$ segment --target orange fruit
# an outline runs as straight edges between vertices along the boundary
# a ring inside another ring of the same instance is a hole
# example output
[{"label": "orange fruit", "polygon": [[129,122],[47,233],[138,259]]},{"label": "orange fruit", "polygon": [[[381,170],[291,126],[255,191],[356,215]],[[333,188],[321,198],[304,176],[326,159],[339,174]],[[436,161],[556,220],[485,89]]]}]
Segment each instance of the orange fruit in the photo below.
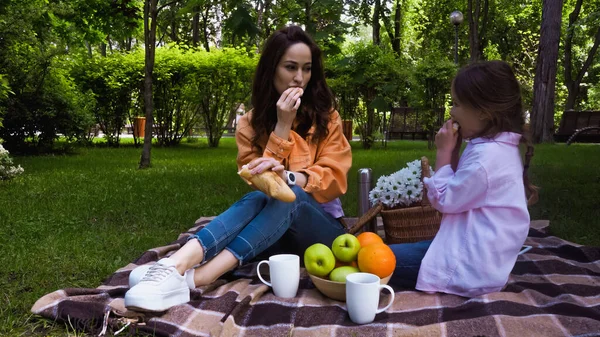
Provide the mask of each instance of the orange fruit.
[{"label": "orange fruit", "polygon": [[358,267],[357,261],[347,262],[343,262],[336,259],[335,268],[337,268],[343,266],[349,266]]},{"label": "orange fruit", "polygon": [[383,243],[383,241],[381,237],[377,234],[372,232],[363,232],[357,236],[358,241],[359,240],[361,247],[364,247],[370,244],[375,243]]},{"label": "orange fruit", "polygon": [[389,246],[383,243],[374,243],[361,248],[358,254],[358,266],[360,271],[374,274],[382,278],[384,278],[392,274],[396,266],[396,258]]}]

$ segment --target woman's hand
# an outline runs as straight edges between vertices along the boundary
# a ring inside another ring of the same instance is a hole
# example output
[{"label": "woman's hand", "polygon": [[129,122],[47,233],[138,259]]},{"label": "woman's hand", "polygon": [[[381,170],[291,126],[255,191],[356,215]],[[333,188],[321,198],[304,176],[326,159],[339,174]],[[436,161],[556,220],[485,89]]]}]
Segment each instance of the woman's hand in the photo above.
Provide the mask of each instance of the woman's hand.
[{"label": "woman's hand", "polygon": [[248,164],[248,168],[253,175],[259,174],[268,170],[271,170],[275,172],[285,181],[286,179],[284,172],[284,166],[277,161],[273,158],[267,157],[261,157],[253,160]]},{"label": "woman's hand", "polygon": [[303,95],[303,89],[296,87],[292,87],[285,90],[280,97],[276,104],[277,110],[278,125],[291,128],[296,117],[297,110],[300,105],[301,101],[300,97]]},{"label": "woman's hand", "polygon": [[278,120],[274,130],[275,134],[279,137],[286,140],[289,138],[289,134],[294,122],[298,108],[301,102],[300,98],[303,94],[303,88],[292,87],[285,90],[280,97],[276,105],[277,107],[277,116]]}]

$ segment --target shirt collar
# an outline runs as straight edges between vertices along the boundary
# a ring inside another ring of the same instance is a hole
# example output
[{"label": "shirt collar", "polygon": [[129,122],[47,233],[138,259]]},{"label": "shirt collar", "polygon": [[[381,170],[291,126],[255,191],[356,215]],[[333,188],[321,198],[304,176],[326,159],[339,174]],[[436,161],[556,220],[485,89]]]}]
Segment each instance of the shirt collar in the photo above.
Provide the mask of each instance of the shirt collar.
[{"label": "shirt collar", "polygon": [[517,146],[520,142],[521,134],[510,132],[502,132],[497,135],[493,138],[478,137],[470,140],[470,143],[475,144],[485,143],[492,142],[499,142]]}]

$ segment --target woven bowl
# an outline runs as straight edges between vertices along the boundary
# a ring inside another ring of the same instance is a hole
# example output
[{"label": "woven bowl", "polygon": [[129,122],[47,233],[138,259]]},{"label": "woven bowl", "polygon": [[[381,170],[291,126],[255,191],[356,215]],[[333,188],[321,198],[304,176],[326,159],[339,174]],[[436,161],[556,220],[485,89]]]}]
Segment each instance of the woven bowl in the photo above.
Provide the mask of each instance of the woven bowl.
[{"label": "woven bowl", "polygon": [[[341,282],[337,282],[318,277],[310,274],[308,274],[316,288],[324,295],[332,299],[344,302],[346,301],[346,284]],[[384,278],[380,279],[380,284],[387,284],[391,278],[392,274]]]}]

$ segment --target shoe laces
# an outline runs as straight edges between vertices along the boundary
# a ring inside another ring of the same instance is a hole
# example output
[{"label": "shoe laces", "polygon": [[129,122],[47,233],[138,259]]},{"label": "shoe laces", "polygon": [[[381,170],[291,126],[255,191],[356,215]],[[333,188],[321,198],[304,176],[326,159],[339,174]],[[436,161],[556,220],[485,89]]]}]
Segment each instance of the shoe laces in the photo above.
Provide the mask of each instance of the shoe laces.
[{"label": "shoe laces", "polygon": [[150,267],[149,269],[141,280],[140,282],[151,282],[158,283],[162,281],[168,277],[173,271],[174,267],[167,266],[157,263]]}]

